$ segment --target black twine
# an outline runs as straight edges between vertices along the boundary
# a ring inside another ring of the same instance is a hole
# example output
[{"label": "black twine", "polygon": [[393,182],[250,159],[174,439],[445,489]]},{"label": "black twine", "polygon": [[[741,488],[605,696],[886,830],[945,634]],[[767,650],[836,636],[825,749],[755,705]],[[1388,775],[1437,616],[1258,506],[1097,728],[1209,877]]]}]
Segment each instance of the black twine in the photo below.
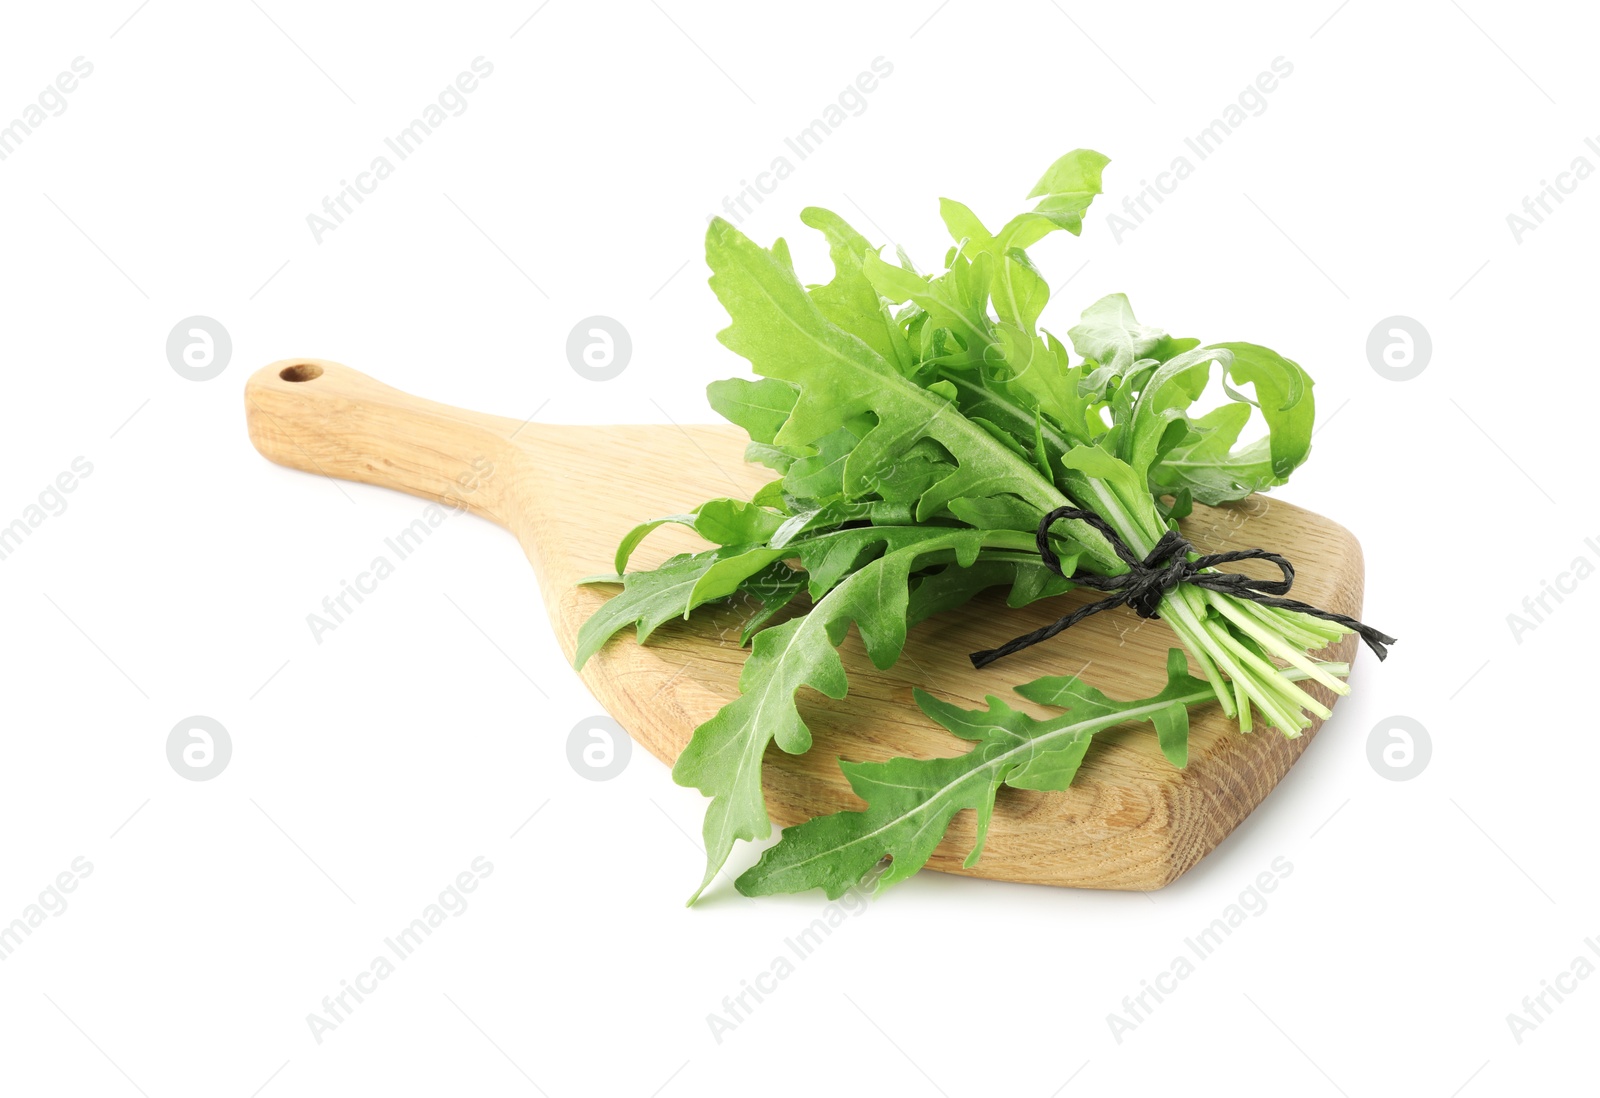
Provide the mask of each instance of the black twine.
[{"label": "black twine", "polygon": [[[1040,557],[1051,570],[1078,585],[1111,593],[1109,598],[1088,604],[1044,627],[1018,637],[994,649],[971,653],[973,666],[980,669],[1001,658],[1051,638],[1096,613],[1127,604],[1142,618],[1157,619],[1159,604],[1165,593],[1183,582],[1265,605],[1294,611],[1338,623],[1356,631],[1381,661],[1387,657],[1387,645],[1397,643],[1395,639],[1349,616],[1283,597],[1292,587],[1295,569],[1285,557],[1259,548],[1206,555],[1189,560],[1192,545],[1175,530],[1167,531],[1143,560],[1137,558],[1113,528],[1094,512],[1072,507],[1059,507],[1044,516],[1037,527],[1036,542]],[[1130,571],[1111,577],[1078,572],[1066,577],[1059,558],[1049,544],[1049,529],[1060,519],[1079,519],[1101,532]],[[1242,574],[1204,571],[1219,564],[1262,558],[1281,568],[1282,580],[1260,580]]]}]

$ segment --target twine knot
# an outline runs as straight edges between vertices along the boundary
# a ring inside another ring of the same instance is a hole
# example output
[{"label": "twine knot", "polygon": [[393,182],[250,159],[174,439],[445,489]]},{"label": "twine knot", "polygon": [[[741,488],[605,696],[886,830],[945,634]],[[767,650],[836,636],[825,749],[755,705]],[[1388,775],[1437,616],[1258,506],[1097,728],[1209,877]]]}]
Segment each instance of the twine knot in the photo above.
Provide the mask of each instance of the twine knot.
[{"label": "twine knot", "polygon": [[[1156,619],[1162,598],[1175,587],[1186,583],[1264,605],[1286,609],[1342,624],[1356,632],[1382,661],[1395,639],[1347,615],[1325,610],[1287,597],[1296,575],[1292,564],[1282,555],[1258,548],[1190,557],[1194,546],[1176,530],[1168,530],[1142,559],[1135,555],[1114,529],[1094,512],[1074,507],[1060,507],[1043,516],[1036,531],[1036,544],[1040,557],[1051,570],[1078,585],[1109,593],[1107,598],[1088,604],[1044,627],[1018,637],[994,649],[972,653],[970,658],[976,669],[1047,639],[1097,613],[1126,604],[1144,619]],[[1077,519],[1092,526],[1105,537],[1129,571],[1114,577],[1078,572],[1066,577],[1059,558],[1049,544],[1049,529],[1061,519]],[[1279,568],[1283,578],[1274,580],[1257,579],[1243,574],[1207,571],[1215,565],[1253,559],[1267,560]]]}]

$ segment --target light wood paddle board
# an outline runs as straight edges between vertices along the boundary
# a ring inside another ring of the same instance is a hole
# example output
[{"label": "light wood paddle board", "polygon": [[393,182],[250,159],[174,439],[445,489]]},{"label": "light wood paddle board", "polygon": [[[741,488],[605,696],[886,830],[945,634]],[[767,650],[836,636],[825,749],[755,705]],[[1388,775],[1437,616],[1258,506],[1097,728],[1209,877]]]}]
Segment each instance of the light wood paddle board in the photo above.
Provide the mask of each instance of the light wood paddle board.
[{"label": "light wood paddle board", "polygon": [[[360,481],[462,506],[512,531],[534,568],[549,618],[570,660],[579,626],[618,587],[575,585],[582,577],[609,573],[619,538],[639,521],[689,510],[709,497],[748,496],[775,474],[742,461],[745,434],[735,426],[555,426],[470,412],[413,397],[330,360],[289,359],[262,368],[246,384],[249,435],[260,453],[277,463],[324,476]],[[1318,725],[1293,741],[1268,728],[1245,735],[1213,705],[1192,712],[1188,766],[1180,771],[1165,760],[1148,725],[1098,735],[1072,787],[1059,793],[1001,789],[984,852],[976,867],[960,865],[975,840],[971,811],[960,813],[928,865],[935,870],[994,879],[1105,889],[1150,890],[1166,886],[1219,844],[1269,793],[1312,740]],[[1098,614],[1060,636],[977,671],[967,657],[1055,619],[1099,593],[1078,591],[1018,610],[1007,609],[1000,591],[914,628],[901,659],[887,672],[873,668],[853,630],[841,650],[851,689],[841,702],[804,690],[799,703],[815,743],[803,757],[768,748],[764,784],[769,815],[780,826],[860,805],[835,761],[956,755],[970,747],[925,717],[911,699],[914,686],[971,708],[993,693],[1018,708],[1044,714],[1009,689],[1039,676],[1081,673],[1114,698],[1144,697],[1165,683],[1165,655],[1178,642],[1161,621],[1144,621],[1125,609]],[[716,604],[662,627],[642,646],[625,630],[582,668],[585,684],[635,740],[670,766],[698,726],[734,697],[746,652],[737,642],[746,607]],[[1258,495],[1234,505],[1196,508],[1182,530],[1202,553],[1265,546],[1288,557],[1298,569],[1294,598],[1359,617],[1364,583],[1361,550],[1350,532],[1317,514]],[[673,553],[707,547],[687,528],[667,526],[646,540],[630,567],[652,567]],[[1352,635],[1322,654],[1326,659],[1353,660],[1357,641]],[[1336,698],[1316,684],[1301,684],[1331,707]]]}]

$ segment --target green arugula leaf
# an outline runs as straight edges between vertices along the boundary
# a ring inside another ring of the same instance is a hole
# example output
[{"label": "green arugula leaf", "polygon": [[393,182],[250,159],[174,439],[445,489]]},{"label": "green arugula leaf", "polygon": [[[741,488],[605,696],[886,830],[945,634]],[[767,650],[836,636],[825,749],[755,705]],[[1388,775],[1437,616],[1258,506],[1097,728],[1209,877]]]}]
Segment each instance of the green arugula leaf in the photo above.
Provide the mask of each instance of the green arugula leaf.
[{"label": "green arugula leaf", "polygon": [[648,535],[656,529],[669,523],[692,526],[695,520],[695,515],[691,513],[666,516],[638,524],[627,533],[619,543],[614,558],[614,565],[618,577],[625,573],[632,554]]},{"label": "green arugula leaf", "polygon": [[1076,351],[1096,365],[1082,384],[1085,393],[1100,397],[1111,383],[1130,371],[1141,360],[1149,358],[1154,350],[1167,336],[1161,329],[1139,323],[1125,294],[1112,294],[1100,299],[1083,311],[1080,323],[1069,330],[1068,334]]},{"label": "green arugula leaf", "polygon": [[[683,616],[695,605],[690,602],[691,593],[706,573],[719,562],[741,555],[745,550],[740,547],[726,547],[697,554],[677,554],[652,571],[627,573],[622,592],[612,597],[594,612],[579,629],[574,664],[578,669],[618,631],[629,625],[636,626],[636,640],[642,644],[656,628],[669,619]],[[616,582],[612,577],[597,577],[591,582]]]},{"label": "green arugula leaf", "polygon": [[[1036,557],[1007,556],[985,550],[972,566],[951,565],[929,572],[914,580],[908,603],[908,625],[914,626],[934,615],[959,607],[984,590],[1009,585],[1007,606],[1017,608],[1046,597],[1053,597],[1072,589],[1072,582],[1050,570]],[[1071,572],[1070,563],[1065,570]]]},{"label": "green arugula leaf", "polygon": [[[1160,368],[1139,398],[1134,416],[1136,433],[1143,432],[1143,455],[1155,459],[1146,463],[1153,490],[1164,492],[1189,491],[1194,499],[1212,506],[1283,484],[1309,454],[1315,413],[1311,379],[1299,365],[1266,348],[1249,343],[1223,343],[1180,354]],[[1193,421],[1183,413],[1206,385],[1211,358],[1221,364],[1226,377],[1255,389],[1254,402],[1237,393],[1233,401]],[[1184,422],[1189,428],[1184,438],[1158,452],[1151,444],[1151,416]],[[1269,431],[1266,437],[1238,447],[1237,439],[1251,417],[1253,407],[1258,407]],[[1171,374],[1170,382],[1159,395],[1152,392]]]},{"label": "green arugula leaf", "polygon": [[971,292],[974,285],[988,286],[987,273],[992,264],[991,256],[980,256],[981,269],[974,273],[974,262],[959,256],[947,277],[929,278],[907,269],[886,263],[874,253],[863,258],[862,271],[879,294],[893,302],[913,302],[925,312],[930,335],[941,330],[953,333],[962,347],[961,361],[975,364],[984,361],[985,351],[996,343],[986,313],[986,296]]},{"label": "green arugula leaf", "polygon": [[795,277],[786,245],[780,240],[769,250],[757,245],[724,221],[716,220],[708,232],[708,261],[714,273],[710,282],[733,322],[718,336],[725,345],[748,359],[758,374],[790,382],[800,391],[793,412],[774,440],[780,445],[810,445],[867,412],[877,420],[844,459],[844,486],[849,495],[862,491],[868,477],[923,437],[938,441],[955,461],[955,471],[929,488],[919,502],[918,518],[925,518],[953,498],[1011,492],[1048,509],[1065,500],[1029,463],[997,443],[988,432],[959,413],[951,399],[916,385],[866,344],[823,318]]},{"label": "green arugula leaf", "polygon": [[[854,791],[868,808],[822,816],[788,829],[735,884],[744,895],[754,896],[821,888],[832,899],[854,887],[886,857],[892,860],[873,886],[876,892],[913,875],[927,863],[955,815],[966,808],[976,811],[976,843],[963,864],[970,868],[980,859],[999,789],[1063,790],[1073,781],[1094,735],[1114,726],[1147,720],[1155,726],[1162,751],[1177,767],[1187,764],[1188,707],[1216,700],[1210,685],[1189,675],[1182,650],[1169,651],[1166,686],[1153,697],[1117,702],[1076,677],[1043,678],[1017,689],[1033,701],[1065,710],[1059,715],[1042,720],[1016,710],[990,695],[985,709],[966,710],[917,690],[916,700],[925,713],[954,734],[975,743],[969,753],[951,758],[917,759],[897,758],[877,763],[839,762]],[[1323,670],[1336,675],[1348,673],[1346,665],[1323,665]]]},{"label": "green arugula leaf", "polygon": [[835,813],[791,828],[735,883],[742,893],[752,896],[820,888],[832,899],[857,884],[886,857],[892,861],[875,886],[880,890],[911,876],[926,864],[956,813],[968,808],[976,811],[976,841],[964,864],[969,867],[979,861],[1000,786],[1040,790],[1063,790],[1071,783],[1095,733],[1120,723],[1181,713],[1186,722],[1186,706],[1213,698],[1210,685],[1187,675],[1181,650],[1169,655],[1167,686],[1152,698],[1119,703],[1075,679],[1052,679],[1029,685],[1067,711],[1044,721],[1014,709],[991,695],[984,710],[965,710],[918,690],[915,697],[923,712],[956,735],[976,742],[973,749],[963,756],[919,760],[899,758],[880,763],[839,763],[854,791],[868,806],[864,811]]},{"label": "green arugula leaf", "polygon": [[1257,403],[1268,426],[1272,476],[1275,484],[1282,484],[1309,454],[1315,411],[1311,378],[1298,364],[1264,347],[1248,343],[1221,343],[1216,348],[1232,352],[1233,360],[1228,372],[1235,382],[1252,384]]},{"label": "green arugula leaf", "polygon": [[624,573],[633,552],[649,533],[663,525],[672,523],[689,526],[708,541],[721,546],[759,544],[772,537],[785,521],[785,516],[751,501],[716,499],[703,504],[692,513],[667,516],[639,524],[628,532],[619,544],[615,557],[615,566],[618,574]]},{"label": "green arugula leaf", "polygon": [[784,474],[783,489],[790,497],[811,500],[817,505],[845,498],[845,464],[863,434],[872,428],[870,416],[860,416],[845,426],[814,441],[810,447],[815,453],[798,457]]},{"label": "green arugula leaf", "polygon": [[908,580],[915,563],[933,553],[950,550],[959,564],[972,564],[984,540],[982,531],[913,527],[851,532],[874,535],[889,548],[885,554],[847,576],[813,606],[808,614],[758,632],[740,678],[741,696],[698,727],[673,768],[674,781],[711,796],[703,829],[707,860],[705,877],[690,902],[697,898],[726,860],[735,841],[765,838],[770,832],[761,785],[761,760],[768,744],[775,741],[782,750],[795,755],[810,749],[811,735],[796,706],[795,693],[806,685],[833,699],[844,698],[849,684],[836,649],[854,622],[871,661],[880,669],[893,665],[903,647],[907,630]]},{"label": "green arugula leaf", "polygon": [[785,516],[748,501],[729,499],[715,499],[702,504],[695,512],[693,527],[700,536],[717,545],[740,545],[764,542],[773,536],[785,520]]},{"label": "green arugula leaf", "polygon": [[954,470],[954,464],[940,445],[932,439],[920,439],[888,465],[876,471],[867,478],[866,489],[890,503],[915,503],[935,484],[947,478]]},{"label": "green arugula leaf", "polygon": [[[1092,150],[1078,149],[1063,155],[1049,167],[1027,197],[1040,199],[1032,214],[1019,215],[1002,230],[998,239],[1005,250],[1030,247],[1053,228],[1063,229],[1074,235],[1081,233],[1082,216],[1097,195],[1102,194],[1102,173],[1110,158]],[[1048,222],[1049,228],[1039,224],[1041,219]]]},{"label": "green arugula leaf", "polygon": [[731,422],[745,429],[754,443],[771,444],[791,413],[797,396],[793,387],[775,379],[756,379],[732,378],[712,382],[707,387],[708,400],[714,410]]},{"label": "green arugula leaf", "polygon": [[866,256],[877,258],[877,249],[835,213],[818,207],[809,207],[800,214],[803,223],[824,233],[828,240],[835,273],[829,284],[809,289],[810,299],[828,321],[859,339],[903,372],[911,367],[913,360],[905,335],[884,306],[872,284],[862,271]]},{"label": "green arugula leaf", "polygon": [[741,629],[739,645],[743,646],[781,610],[792,602],[807,586],[804,572],[789,567],[785,562],[777,561],[741,582],[736,593],[754,602],[754,610]]}]

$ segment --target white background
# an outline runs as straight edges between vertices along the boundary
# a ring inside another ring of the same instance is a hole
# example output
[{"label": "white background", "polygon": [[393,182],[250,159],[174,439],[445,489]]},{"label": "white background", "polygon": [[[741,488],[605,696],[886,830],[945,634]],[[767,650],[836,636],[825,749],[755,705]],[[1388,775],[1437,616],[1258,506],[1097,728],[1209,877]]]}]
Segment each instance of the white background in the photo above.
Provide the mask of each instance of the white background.
[{"label": "white background", "polygon": [[[1505,619],[1600,537],[1592,494],[1594,243],[1600,182],[1587,180],[1519,244],[1505,219],[1599,134],[1591,17],[1561,4],[1094,5],[1079,3],[546,4],[332,6],[291,0],[7,6],[0,32],[0,122],[16,115],[80,55],[95,71],[0,167],[0,321],[4,327],[0,525],[12,521],[79,455],[94,471],[0,568],[6,698],[0,782],[0,922],[15,918],[79,855],[94,871],[0,967],[0,1089],[16,1094],[812,1094],[847,1088],[911,1095],[1192,1093],[1478,1095],[1590,1090],[1600,980],[1586,981],[1518,1044],[1506,1020],[1600,935],[1591,841],[1595,583],[1585,582],[1518,644]],[[1107,190],[1079,239],[1055,236],[1035,251],[1059,292],[1044,320],[1060,331],[1095,297],[1125,290],[1144,319],[1182,335],[1260,341],[1302,362],[1319,381],[1316,452],[1282,495],[1339,519],[1364,541],[1368,619],[1402,638],[1386,666],[1361,656],[1353,692],[1280,788],[1215,854],[1153,896],[1052,890],[920,874],[853,918],[719,1044],[705,1019],[820,912],[821,894],[751,901],[723,889],[690,910],[702,800],[641,749],[615,781],[588,782],[567,763],[567,732],[598,708],[556,649],[525,559],[507,535],[474,517],[454,520],[319,646],[305,619],[422,510],[420,500],[270,466],[246,440],[240,387],[257,365],[298,354],[332,358],[433,399],[545,422],[705,421],[704,383],[744,368],[713,340],[723,322],[699,254],[704,221],[881,55],[894,73],[741,227],[759,239],[794,236],[803,276],[824,278],[823,251],[796,220],[802,205],[825,204],[934,268],[946,248],[936,198],[960,197],[993,223],[1010,215],[1050,160],[1079,145],[1108,153]],[[319,1045],[305,1021],[478,855],[495,866],[470,903]],[[305,218],[480,55],[494,75],[320,245]],[[1119,1044],[1106,1021],[1279,856],[1294,866],[1269,903]],[[1281,56],[1294,72],[1143,224],[1117,241],[1105,218]],[[627,325],[634,358],[616,381],[591,383],[566,364],[568,330],[597,312]],[[223,722],[235,754],[219,778],[186,782],[167,764],[167,731],[193,713]],[[233,360],[215,381],[181,379],[165,357],[168,331],[195,313],[227,326]],[[1396,313],[1426,325],[1434,355],[1416,379],[1395,383],[1368,365],[1367,333]],[[1368,763],[1368,734],[1394,713],[1422,722],[1434,753],[1420,777],[1391,782]]]}]

